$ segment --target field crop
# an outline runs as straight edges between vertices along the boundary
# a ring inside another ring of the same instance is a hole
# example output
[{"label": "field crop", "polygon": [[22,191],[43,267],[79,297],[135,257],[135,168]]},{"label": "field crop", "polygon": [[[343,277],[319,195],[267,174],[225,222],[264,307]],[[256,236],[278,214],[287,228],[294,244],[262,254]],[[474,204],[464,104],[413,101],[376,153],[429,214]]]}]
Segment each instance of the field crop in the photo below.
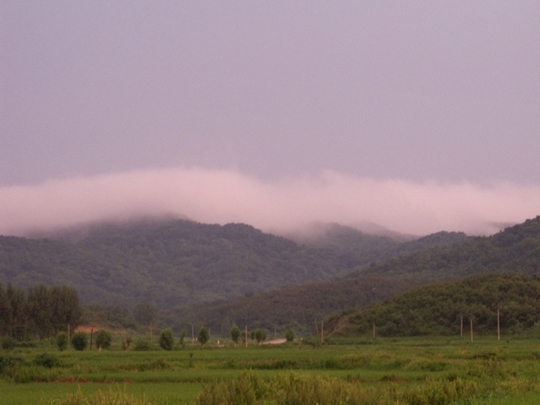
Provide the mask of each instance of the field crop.
[{"label": "field crop", "polygon": [[540,342],[533,340],[497,340],[485,337],[472,342],[458,338],[415,338],[335,341],[324,345],[295,344],[282,346],[220,347],[209,345],[203,348],[188,344],[185,348],[173,350],[123,351],[118,347],[102,351],[58,351],[54,345],[43,342],[36,347],[18,348],[0,352],[0,403],[9,405],[28,404],[58,405],[87,404],[163,405],[180,404],[305,404],[317,402],[321,404],[440,404],[497,405],[534,403],[540,396]]}]

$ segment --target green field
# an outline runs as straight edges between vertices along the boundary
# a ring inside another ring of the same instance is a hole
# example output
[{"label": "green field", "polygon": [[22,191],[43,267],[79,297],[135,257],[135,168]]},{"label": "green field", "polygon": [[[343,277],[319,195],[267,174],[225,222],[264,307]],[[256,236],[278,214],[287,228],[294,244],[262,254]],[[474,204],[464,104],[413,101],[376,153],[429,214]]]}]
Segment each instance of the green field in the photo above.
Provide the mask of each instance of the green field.
[{"label": "green field", "polygon": [[[296,344],[288,346],[217,347],[210,345],[202,349],[195,345],[172,351],[155,350],[142,352],[123,351],[118,348],[100,352],[96,350],[77,352],[71,349],[61,352],[49,343],[30,348],[18,348],[0,352],[0,404],[62,404],[67,395],[80,392],[83,398],[89,398],[97,391],[122,393],[145,399],[152,404],[195,404],[201,392],[226,390],[235,384],[236,390],[248,380],[272,390],[283,392],[291,389],[291,381],[306,391],[310,385],[343,391],[352,389],[357,396],[363,389],[379,398],[377,404],[396,404],[391,395],[401,398],[400,404],[423,404],[419,398],[431,395],[429,404],[529,404],[540,400],[540,340],[510,340],[498,341],[492,338],[480,337],[474,343],[460,338],[411,338],[335,341],[327,345]],[[289,403],[272,397],[265,398],[268,403]],[[457,391],[442,397],[434,392]]]}]

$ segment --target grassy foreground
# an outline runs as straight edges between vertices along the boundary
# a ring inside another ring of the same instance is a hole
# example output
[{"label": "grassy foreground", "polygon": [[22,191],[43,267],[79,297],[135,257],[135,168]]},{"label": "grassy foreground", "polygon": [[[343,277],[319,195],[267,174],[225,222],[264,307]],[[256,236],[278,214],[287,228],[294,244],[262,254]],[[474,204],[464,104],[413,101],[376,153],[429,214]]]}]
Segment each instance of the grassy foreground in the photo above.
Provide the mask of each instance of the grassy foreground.
[{"label": "grassy foreground", "polygon": [[238,404],[360,404],[383,405],[389,404],[434,405],[441,404],[496,405],[536,403],[540,400],[540,340],[520,340],[500,341],[490,338],[479,338],[474,343],[458,338],[349,340],[323,346],[297,345],[278,347],[206,347],[188,346],[184,349],[169,351],[160,350],[141,352],[118,350],[76,352],[72,350],[60,352],[49,344],[34,348],[21,348],[0,352],[0,396],[2,404],[53,404],[64,405],[87,404],[103,405]]}]

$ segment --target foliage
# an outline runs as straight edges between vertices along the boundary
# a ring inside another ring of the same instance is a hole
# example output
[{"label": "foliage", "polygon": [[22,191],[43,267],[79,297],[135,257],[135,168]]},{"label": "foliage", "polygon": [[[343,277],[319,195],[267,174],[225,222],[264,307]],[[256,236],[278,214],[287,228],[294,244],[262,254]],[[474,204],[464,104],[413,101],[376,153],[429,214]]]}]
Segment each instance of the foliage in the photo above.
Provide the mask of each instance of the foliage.
[{"label": "foliage", "polygon": [[174,345],[174,336],[172,330],[167,328],[167,329],[162,330],[159,337],[159,344],[162,349],[167,350],[172,350]]},{"label": "foliage", "polygon": [[203,346],[207,343],[210,337],[210,336],[208,328],[204,327],[202,327],[199,331],[197,338],[197,341]]},{"label": "foliage", "polygon": [[137,339],[135,342],[133,349],[133,350],[138,351],[148,351],[152,349],[151,345],[149,341],[145,339]]},{"label": "foliage", "polygon": [[58,357],[49,353],[42,353],[34,358],[33,363],[34,365],[41,366],[47,368],[51,368],[60,366],[60,361]]},{"label": "foliage", "polygon": [[7,336],[0,339],[0,347],[4,350],[11,350],[15,348],[17,344],[17,343],[15,339],[9,336]]},{"label": "foliage", "polygon": [[376,334],[382,336],[447,335],[455,335],[460,333],[462,318],[466,333],[469,325],[469,319],[473,321],[475,333],[488,333],[495,334],[497,330],[497,310],[499,309],[501,331],[505,334],[510,335],[523,330],[533,328],[540,320],[540,278],[514,274],[496,274],[470,277],[463,280],[436,284],[413,290],[391,299],[373,304],[334,318],[328,326],[334,329],[333,336],[343,336],[370,333],[373,324],[376,324]]},{"label": "foliage", "polygon": [[430,381],[421,387],[403,388],[372,387],[318,375],[305,375],[292,372],[284,376],[275,377],[269,380],[265,380],[251,372],[245,372],[232,381],[215,382],[206,387],[199,396],[198,405],[213,405],[260,404],[272,403],[296,405],[309,405],[313,404],[326,405],[365,405],[395,403],[400,404],[419,405],[450,404],[460,399],[473,398],[478,394],[478,386],[475,382],[466,383],[459,379],[452,381],[441,379]]},{"label": "foliage", "polygon": [[290,329],[288,329],[285,335],[287,342],[293,342],[295,337],[295,333],[294,330]]},{"label": "foliage", "polygon": [[254,331],[254,337],[257,342],[259,344],[266,339],[266,330],[264,329],[259,328]]},{"label": "foliage", "polygon": [[231,328],[230,333],[231,338],[235,345],[238,343],[240,336],[241,332],[237,325],[235,325]]},{"label": "foliage", "polygon": [[9,282],[6,288],[0,281],[0,321],[0,335],[7,336],[20,340],[35,337],[42,339],[55,336],[59,331],[64,330],[69,325],[74,327],[78,325],[82,312],[77,291],[72,288],[64,286],[54,286],[49,288],[42,284],[37,286],[31,287],[26,291],[24,289],[15,287]]},{"label": "foliage", "polygon": [[95,340],[97,348],[106,349],[110,347],[112,342],[112,335],[109,331],[102,329],[96,333],[96,340]]},{"label": "foliage", "polygon": [[68,347],[69,342],[68,339],[68,334],[65,332],[59,332],[56,337],[56,343],[59,350],[62,351],[66,350]]},{"label": "foliage", "polygon": [[[119,322],[117,306],[134,307],[138,301],[156,303],[159,308],[169,308],[178,305],[244,295],[285,286],[332,279],[358,268],[415,250],[413,242],[399,242],[386,237],[367,235],[353,229],[334,230],[328,240],[315,243],[298,244],[291,240],[262,232],[246,224],[209,225],[185,220],[165,221],[138,221],[122,224],[97,224],[78,230],[74,229],[50,238],[35,239],[0,236],[0,280],[11,280],[16,286],[29,287],[38,283],[70,285],[78,289],[85,304],[99,304],[116,309],[107,314],[100,311],[113,324]],[[148,319],[139,319],[140,324],[149,325]]]},{"label": "foliage", "polygon": [[87,347],[88,343],[88,337],[87,333],[81,331],[74,334],[72,338],[71,343],[74,349],[78,351],[82,351]]}]

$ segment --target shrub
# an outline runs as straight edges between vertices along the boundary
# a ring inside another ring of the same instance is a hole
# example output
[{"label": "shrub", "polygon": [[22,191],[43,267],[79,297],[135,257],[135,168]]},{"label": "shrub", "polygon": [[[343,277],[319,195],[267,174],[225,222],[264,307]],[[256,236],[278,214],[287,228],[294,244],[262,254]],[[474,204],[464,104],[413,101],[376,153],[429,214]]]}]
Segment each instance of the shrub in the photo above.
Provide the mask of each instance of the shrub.
[{"label": "shrub", "polygon": [[231,336],[231,338],[235,344],[235,346],[238,342],[240,335],[241,332],[237,325],[233,326],[230,332]]},{"label": "shrub", "polygon": [[110,332],[106,330],[99,330],[96,335],[96,347],[103,349],[108,349],[111,345],[112,340],[112,336]]},{"label": "shrub", "polygon": [[171,351],[174,345],[174,337],[173,333],[170,328],[169,330],[168,328],[161,331],[159,339],[159,344],[162,349]]},{"label": "shrub", "polygon": [[55,356],[51,354],[47,353],[43,353],[34,358],[33,363],[35,365],[44,367],[49,369],[54,367],[58,367],[60,364],[60,360]]},{"label": "shrub", "polygon": [[259,344],[266,339],[266,330],[260,328],[255,330],[254,335],[255,339]]},{"label": "shrub", "polygon": [[295,333],[294,330],[290,329],[288,330],[287,331],[285,337],[288,343],[293,341],[295,337]]},{"label": "shrub", "polygon": [[24,360],[23,359],[19,357],[15,357],[10,355],[5,355],[7,356],[0,356],[0,375],[3,374],[9,374],[10,370],[14,369],[23,364],[24,364]]},{"label": "shrub", "polygon": [[69,342],[68,341],[68,336],[66,332],[59,332],[57,335],[56,340],[56,344],[59,350],[62,351],[66,350],[68,347]]},{"label": "shrub", "polygon": [[84,332],[78,332],[73,335],[71,342],[75,350],[82,351],[87,347],[88,341],[88,337],[86,333]]},{"label": "shrub", "polygon": [[16,340],[14,338],[7,336],[1,339],[0,343],[3,350],[11,350],[15,348],[17,344]]},{"label": "shrub", "polygon": [[210,337],[208,329],[206,327],[202,327],[199,332],[197,339],[200,344],[203,345],[208,342],[208,341]]},{"label": "shrub", "polygon": [[150,342],[147,340],[141,339],[139,339],[135,341],[134,348],[133,350],[138,351],[149,351],[151,348]]}]

